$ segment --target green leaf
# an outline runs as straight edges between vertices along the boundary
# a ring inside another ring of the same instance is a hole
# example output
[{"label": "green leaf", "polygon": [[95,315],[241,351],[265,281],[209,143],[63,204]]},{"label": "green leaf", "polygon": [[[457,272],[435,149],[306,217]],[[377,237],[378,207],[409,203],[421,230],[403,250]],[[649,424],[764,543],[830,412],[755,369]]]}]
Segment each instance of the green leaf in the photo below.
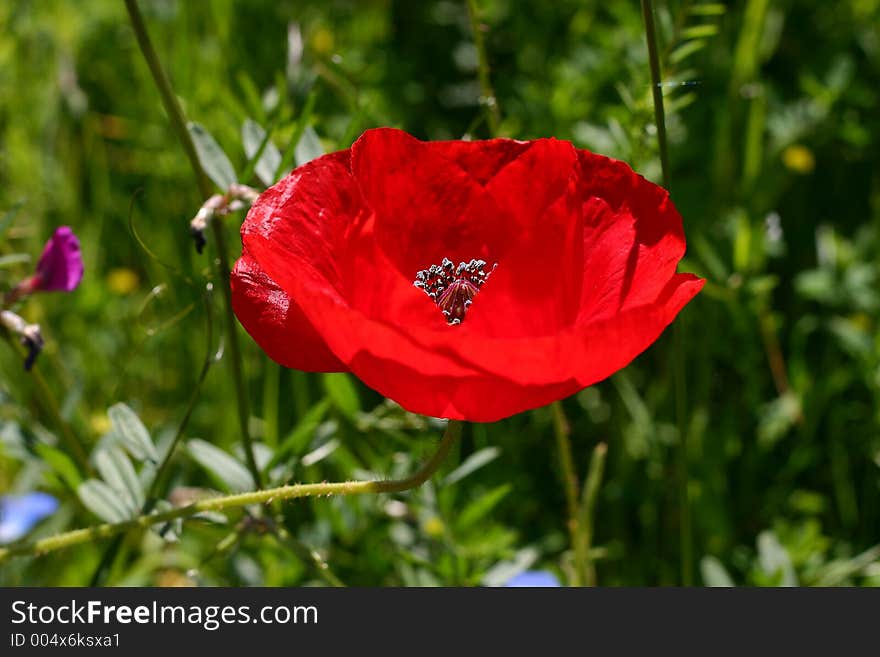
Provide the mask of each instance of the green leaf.
[{"label": "green leaf", "polygon": [[307,126],[304,130],[295,148],[295,160],[297,165],[300,166],[324,154],[324,149],[316,132],[311,126]]},{"label": "green leaf", "polygon": [[76,489],[82,481],[81,476],[77,467],[73,460],[65,453],[58,449],[44,443],[39,443],[35,446],[35,450],[42,460],[47,463],[54,472],[68,484],[71,488]]},{"label": "green leaf", "polygon": [[513,488],[511,484],[507,483],[499,486],[487,492],[471,502],[461,511],[456,521],[456,526],[459,531],[465,531],[481,520],[511,492]]},{"label": "green leaf", "polygon": [[750,222],[744,212],[740,211],[735,214],[735,231],[733,249],[733,259],[734,267],[737,272],[747,272],[750,267],[752,248],[752,230]]},{"label": "green leaf", "polygon": [[158,462],[158,454],[147,430],[137,415],[130,407],[123,403],[118,403],[108,408],[108,417],[115,433],[120,437],[128,452],[135,458],[142,461],[147,460],[153,463]]},{"label": "green leaf", "polygon": [[206,129],[198,123],[190,122],[187,127],[194,142],[198,157],[203,169],[208,176],[222,191],[226,192],[232,184],[236,182],[236,175],[230,160],[218,144]]},{"label": "green leaf", "polygon": [[301,139],[305,129],[309,124],[316,100],[317,96],[314,92],[308,95],[298,118],[295,124],[293,132],[285,149],[282,156],[282,161],[275,173],[275,178],[277,179],[283,176],[290,170],[290,166],[295,163],[295,159],[296,149]]},{"label": "green leaf", "polygon": [[690,15],[699,16],[716,16],[726,14],[726,6],[721,3],[699,3],[689,7],[688,12]]},{"label": "green leaf", "polygon": [[10,226],[20,210],[24,206],[24,201],[20,200],[16,202],[6,211],[0,217],[0,237],[1,239]]},{"label": "green leaf", "polygon": [[697,94],[692,92],[683,94],[671,99],[668,103],[668,112],[672,114],[680,111],[693,103],[697,100]]},{"label": "green leaf", "polygon": [[483,467],[498,457],[501,452],[500,448],[494,446],[481,449],[473,453],[444,479],[444,485],[451,485],[463,479],[479,469]]},{"label": "green leaf", "polygon": [[333,406],[343,413],[346,417],[355,418],[361,409],[360,401],[355,387],[350,377],[345,373],[330,373],[323,375],[322,379],[325,390],[327,393]]},{"label": "green leaf", "polygon": [[309,467],[318,463],[329,457],[341,446],[341,442],[335,438],[327,440],[308,453],[302,456],[300,463],[305,467]]},{"label": "green leaf", "polygon": [[80,485],[77,489],[77,494],[84,505],[99,517],[108,522],[118,522],[126,520],[132,517],[130,510],[125,507],[117,492],[103,481],[90,479]]},{"label": "green leaf", "polygon": [[789,553],[772,531],[764,531],[759,534],[757,541],[758,555],[761,569],[767,576],[778,578],[777,585],[786,586],[798,586],[798,580]]},{"label": "green leaf", "polygon": [[718,26],[713,23],[708,24],[698,25],[684,29],[681,34],[682,40],[694,39],[698,39],[712,37],[718,33]]},{"label": "green leaf", "polygon": [[29,262],[32,260],[30,254],[22,253],[16,253],[3,256],[0,256],[0,268],[8,267]]},{"label": "green leaf", "polygon": [[240,492],[254,490],[255,486],[252,476],[245,466],[228,453],[203,440],[197,439],[191,439],[187,444],[190,455],[203,467],[214,475],[224,486],[228,490],[232,492]]},{"label": "green leaf", "polygon": [[702,49],[707,45],[708,41],[704,39],[696,39],[685,42],[670,53],[670,60],[672,64],[678,64],[686,58]]},{"label": "green leaf", "polygon": [[700,563],[700,567],[703,583],[709,587],[734,587],[735,585],[727,570],[719,560],[713,556],[705,556]]},{"label": "green leaf", "polygon": [[498,562],[483,575],[482,582],[484,586],[503,586],[512,578],[531,567],[534,562],[538,559],[539,553],[535,548],[527,547],[517,552],[512,560]]},{"label": "green leaf", "polygon": [[127,455],[119,448],[111,446],[94,452],[93,458],[95,466],[104,481],[117,491],[129,510],[136,514],[144,505],[144,492],[140,481]]},{"label": "green leaf", "polygon": [[302,454],[310,443],[314,434],[330,407],[330,401],[325,398],[310,408],[290,433],[284,438],[270,462],[270,468],[278,463],[289,454],[298,455]]},{"label": "green leaf", "polygon": [[693,248],[702,263],[716,281],[724,281],[729,277],[729,272],[727,267],[720,256],[710,242],[702,235],[696,235],[689,244],[693,244]]},{"label": "green leaf", "polygon": [[254,170],[259,179],[267,186],[272,185],[275,181],[275,173],[281,163],[282,156],[279,150],[270,140],[270,134],[257,123],[249,118],[244,121],[242,128],[242,137],[246,156],[249,160],[258,157]]}]

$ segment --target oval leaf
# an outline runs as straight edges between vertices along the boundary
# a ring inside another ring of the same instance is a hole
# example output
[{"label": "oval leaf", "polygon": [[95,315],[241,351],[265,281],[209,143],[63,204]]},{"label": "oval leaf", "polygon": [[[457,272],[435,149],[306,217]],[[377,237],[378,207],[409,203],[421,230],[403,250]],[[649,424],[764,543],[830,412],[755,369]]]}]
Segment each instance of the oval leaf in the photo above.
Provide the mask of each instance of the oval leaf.
[{"label": "oval leaf", "polygon": [[114,447],[109,447],[95,452],[93,458],[96,468],[105,482],[119,494],[128,509],[135,512],[142,508],[144,503],[144,492],[140,481],[127,455],[121,449]]},{"label": "oval leaf", "polygon": [[191,122],[187,126],[194,143],[202,168],[211,180],[223,191],[227,191],[232,184],[236,182],[236,175],[233,167],[229,159],[219,145],[205,128],[197,123]]},{"label": "oval leaf", "polygon": [[188,442],[188,450],[193,459],[217,478],[229,491],[238,492],[253,490],[255,487],[253,479],[250,473],[244,465],[226,452],[203,440],[193,439]]},{"label": "oval leaf", "polygon": [[307,126],[304,130],[295,148],[294,156],[297,166],[301,166],[314,159],[324,154],[324,149],[316,132],[311,126]]},{"label": "oval leaf", "polygon": [[272,185],[275,181],[275,173],[281,164],[282,156],[279,150],[271,141],[267,132],[256,122],[248,118],[244,122],[242,129],[242,137],[246,156],[250,160],[258,156],[259,158],[254,166],[254,171],[260,180],[267,186]]},{"label": "oval leaf", "polygon": [[458,482],[489,463],[500,455],[501,451],[499,447],[489,447],[477,451],[470,455],[465,461],[449,474],[444,480],[444,485],[449,485]]},{"label": "oval leaf", "polygon": [[77,489],[78,496],[85,506],[103,520],[110,522],[119,522],[129,519],[132,515],[119,498],[119,494],[103,481],[90,479],[80,485]]},{"label": "oval leaf", "polygon": [[130,407],[123,403],[117,403],[108,409],[108,417],[115,433],[119,435],[128,452],[137,460],[148,460],[154,463],[158,460],[158,454],[147,430],[137,415]]}]

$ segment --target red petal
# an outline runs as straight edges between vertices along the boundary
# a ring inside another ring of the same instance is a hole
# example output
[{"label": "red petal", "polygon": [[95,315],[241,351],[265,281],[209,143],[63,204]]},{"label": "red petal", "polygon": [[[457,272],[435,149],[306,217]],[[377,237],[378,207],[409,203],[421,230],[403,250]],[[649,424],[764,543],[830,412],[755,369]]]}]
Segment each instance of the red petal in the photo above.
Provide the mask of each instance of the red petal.
[{"label": "red petal", "polygon": [[583,387],[575,379],[544,386],[522,386],[493,375],[480,375],[468,377],[441,376],[427,377],[418,369],[395,361],[378,358],[364,351],[352,361],[352,371],[369,386],[384,396],[394,400],[407,410],[427,416],[481,422],[493,422],[526,410],[540,407],[573,394]]},{"label": "red petal", "polygon": [[245,251],[234,267],[231,278],[233,309],[241,324],[268,355],[283,366],[304,371],[323,372],[340,372],[348,369],[328,348],[321,337],[299,308],[279,286],[262,270],[257,262]]},{"label": "red petal", "polygon": [[[613,374],[627,365],[657,339],[679,311],[699,290],[705,282],[688,274],[680,274],[670,282],[656,306],[623,313],[609,321],[598,323],[550,341],[520,340],[481,342],[471,345],[473,351],[485,356],[489,348],[498,364],[507,363],[507,374],[515,374],[517,380],[511,380],[501,373],[485,373],[473,376],[426,376],[416,363],[406,364],[365,351],[357,355],[350,363],[351,371],[378,392],[396,401],[409,411],[431,416],[480,422],[492,422],[566,397]],[[539,379],[550,379],[530,384],[519,382],[528,369]],[[559,359],[554,363],[541,362],[542,357],[552,356],[554,351],[569,365],[561,369]],[[538,356],[530,361],[517,358],[528,355]]]},{"label": "red petal", "polygon": [[482,258],[491,264],[500,260],[515,240],[519,227],[534,223],[544,210],[564,191],[577,155],[569,143],[552,140],[541,140],[523,143],[510,140],[494,140],[487,142],[422,142],[399,130],[376,129],[365,132],[352,147],[352,170],[367,205],[375,212],[377,244],[404,276],[412,280],[418,271],[447,257],[456,262]]},{"label": "red petal", "polygon": [[[405,282],[373,247],[372,217],[366,211],[348,167],[348,152],[340,152],[321,157],[298,169],[261,195],[248,214],[242,229],[243,249],[256,260],[262,270],[283,289],[321,336],[332,353],[343,363],[349,363],[360,351],[370,351],[418,364],[426,375],[469,376],[474,370],[447,354],[430,352],[413,341],[407,330],[388,321],[387,316],[402,314],[409,304],[411,321],[430,327],[447,328],[441,314],[409,280]],[[381,320],[370,319],[374,315],[381,316]]]},{"label": "red petal", "polygon": [[635,231],[628,255],[621,292],[622,308],[631,308],[652,301],[674,274],[678,263],[685,251],[685,238],[681,218],[670,199],[667,191],[637,174],[625,163],[583,150],[578,150],[581,178],[587,183],[589,193],[603,200],[616,213],[620,215],[619,221],[630,222]]},{"label": "red petal", "polygon": [[467,330],[483,336],[499,338],[517,338],[553,335],[571,326],[578,314],[583,278],[584,241],[580,197],[577,180],[573,177],[570,181],[569,190],[547,209],[531,230],[524,230],[519,237],[518,244],[504,256],[475,299],[466,320]]}]

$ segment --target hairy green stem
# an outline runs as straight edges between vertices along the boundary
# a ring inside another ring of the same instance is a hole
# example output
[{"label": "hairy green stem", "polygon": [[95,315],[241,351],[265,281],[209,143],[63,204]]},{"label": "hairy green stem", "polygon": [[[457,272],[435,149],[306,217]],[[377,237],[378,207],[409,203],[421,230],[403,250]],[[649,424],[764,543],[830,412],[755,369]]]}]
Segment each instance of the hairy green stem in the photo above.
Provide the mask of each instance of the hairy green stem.
[{"label": "hairy green stem", "polygon": [[500,124],[500,111],[496,95],[492,86],[483,30],[483,25],[480,21],[476,0],[466,0],[469,18],[473,33],[475,46],[478,58],[478,76],[482,94],[481,103],[485,109],[490,135],[493,137],[497,136]]},{"label": "hairy green stem", "polygon": [[[202,167],[194,144],[187,128],[185,116],[151,41],[136,0],[124,0],[141,51],[148,65],[173,128],[186,153],[195,176],[202,199],[206,199],[212,195],[212,187]],[[236,395],[239,425],[248,467],[259,489],[263,486],[262,474],[257,466],[248,424],[249,417],[243,371],[243,365],[237,330],[237,324],[231,302],[229,255],[222,223],[216,220],[211,222],[216,245],[219,275],[226,305],[227,335],[232,364],[232,370]]]},{"label": "hairy green stem", "polygon": [[143,515],[124,522],[103,524],[89,528],[80,529],[22,544],[0,549],[0,563],[16,555],[42,555],[76,545],[110,537],[138,528],[144,528],[209,511],[221,511],[253,505],[310,497],[338,495],[351,495],[400,492],[420,486],[435,473],[448,454],[452,446],[461,436],[462,422],[450,420],[435,453],[423,466],[409,477],[396,480],[379,480],[287,485],[275,488],[199,500],[189,505],[162,512]]},{"label": "hairy green stem", "polygon": [[[676,419],[679,434],[678,451],[678,468],[681,581],[684,586],[693,585],[693,542],[688,484],[687,410],[685,374],[680,323],[675,323],[673,327],[673,370]],[[660,159],[661,163],[663,186],[670,192],[670,171],[662,84],[652,0],[641,0],[641,6],[644,21],[652,86],[652,93]]]}]

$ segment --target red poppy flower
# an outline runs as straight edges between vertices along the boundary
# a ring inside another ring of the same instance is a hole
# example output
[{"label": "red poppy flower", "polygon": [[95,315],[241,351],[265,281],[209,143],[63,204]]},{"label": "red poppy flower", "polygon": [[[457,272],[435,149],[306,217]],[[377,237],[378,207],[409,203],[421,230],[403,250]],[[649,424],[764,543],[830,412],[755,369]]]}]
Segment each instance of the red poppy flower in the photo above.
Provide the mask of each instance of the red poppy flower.
[{"label": "red poppy flower", "polygon": [[297,169],[258,198],[242,226],[243,253],[232,274],[234,310],[245,328],[272,359],[287,367],[309,371],[349,371],[408,410],[431,416],[491,422],[565,397],[616,372],[649,346],[704,284],[695,275],[674,273],[686,247],[681,220],[666,191],[634,173],[626,164],[582,150],[556,139],[422,142],[397,129],[368,130],[347,150],[325,155]]}]

